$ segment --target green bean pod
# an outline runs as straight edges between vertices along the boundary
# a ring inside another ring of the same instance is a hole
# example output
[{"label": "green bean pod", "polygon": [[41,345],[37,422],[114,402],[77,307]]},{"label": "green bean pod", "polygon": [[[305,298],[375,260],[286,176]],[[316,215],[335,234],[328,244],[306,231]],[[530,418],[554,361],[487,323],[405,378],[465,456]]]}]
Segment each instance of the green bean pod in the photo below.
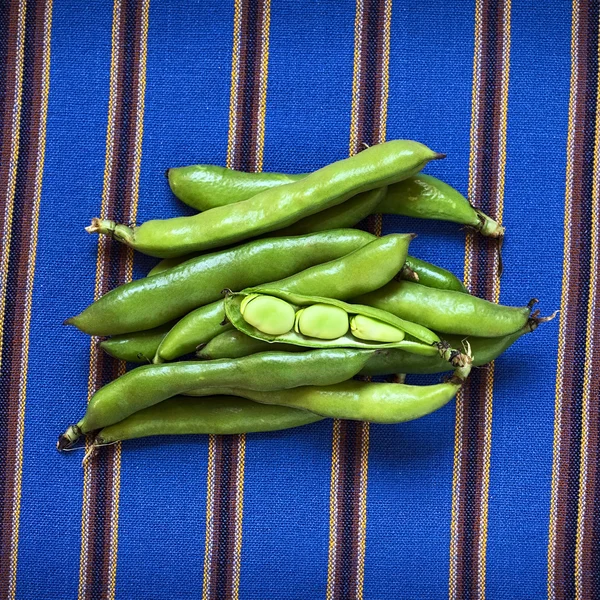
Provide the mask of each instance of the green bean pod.
[{"label": "green bean pod", "polygon": [[93,219],[88,232],[108,235],[148,255],[165,258],[223,246],[289,226],[303,218],[344,202],[357,194],[394,183],[417,173],[430,161],[445,157],[416,142],[407,140],[395,140],[373,146],[351,157],[324,167],[302,179],[284,186],[269,189],[241,202],[220,207],[192,216],[150,221],[133,228],[104,219]]},{"label": "green bean pod", "polygon": [[[392,279],[404,264],[412,234],[393,234],[376,239],[363,247],[343,257],[310,268],[284,279],[267,284],[271,288],[283,289],[308,295],[324,296],[343,300],[357,294],[356,290],[360,289],[364,292],[377,289]],[[194,351],[198,345],[208,342],[214,336],[224,331],[221,324],[225,316],[224,301],[205,307],[201,307],[182,318],[165,337],[158,348],[154,361],[159,362],[169,361]]]},{"label": "green bean pod", "polygon": [[[437,346],[441,340],[435,333],[420,325],[406,321],[384,311],[368,306],[351,304],[331,298],[304,295],[266,286],[260,286],[237,293],[228,293],[225,299],[225,312],[230,323],[238,330],[254,338],[269,342],[289,344],[312,348],[348,347],[353,348],[401,348],[408,352],[434,357],[438,353]],[[244,302],[255,295],[264,298],[274,298],[285,301],[296,313],[303,307],[319,305],[339,308],[348,325],[349,318],[358,315],[368,317],[402,332],[408,336],[400,341],[388,342],[374,341],[355,337],[349,330],[341,336],[333,339],[321,339],[304,335],[300,331],[293,329],[278,335],[271,335],[250,324],[243,313]]]},{"label": "green bean pod", "polygon": [[382,288],[364,295],[354,298],[352,302],[369,305],[389,312],[399,317],[422,325],[442,334],[472,335],[479,337],[501,337],[516,332],[526,325],[531,313],[532,303],[524,307],[510,307],[493,303],[473,296],[455,291],[430,288],[406,281],[393,281]]},{"label": "green bean pod", "polygon": [[[491,218],[478,209],[474,208],[462,194],[447,184],[432,176],[420,174],[406,179],[389,187],[383,201],[373,209],[373,213],[393,214],[428,219],[454,222],[471,227],[490,237],[502,237],[505,229]],[[195,165],[188,167],[169,169],[168,175],[171,188],[175,195],[188,205],[202,211],[243,201],[265,190],[304,179],[307,174],[291,175],[267,172],[255,173],[246,173],[210,165]]]},{"label": "green bean pod", "polygon": [[205,211],[210,209],[240,202],[248,199],[266,190],[288,184],[304,178],[306,174],[292,175],[277,173],[249,173],[213,165],[202,164],[168,169],[166,173],[170,187],[175,196],[189,206],[199,211]]},{"label": "green bean pod", "polygon": [[[398,373],[417,374],[431,374],[445,372],[451,369],[448,361],[439,356],[423,356],[396,349],[389,349],[378,353],[369,359],[365,366],[361,371],[361,375],[385,375]],[[307,349],[289,344],[270,343],[253,338],[235,329],[231,329],[216,336],[198,351],[197,357],[204,360],[228,358],[237,358],[260,352],[275,351],[302,351]],[[503,337],[487,338],[445,335],[444,340],[455,348],[461,348],[464,341],[468,340],[472,350],[474,367],[482,366],[496,359],[522,336],[535,330],[539,324],[535,319],[530,319],[526,325],[518,331]]]},{"label": "green bean pod", "polygon": [[109,292],[93,303],[78,315],[67,320],[64,324],[71,324],[90,335],[113,335],[151,329],[182,316],[199,307],[219,299],[223,288],[228,287],[239,289],[292,275],[315,265],[339,258],[373,241],[376,236],[357,230],[345,229],[317,233],[295,237],[286,237],[258,240],[219,252],[203,255],[162,273],[122,285]]},{"label": "green bean pod", "polygon": [[117,423],[104,428],[94,438],[94,446],[100,446],[126,440],[151,436],[197,434],[229,435],[283,430],[321,421],[324,417],[299,409],[275,405],[260,404],[244,398],[228,396],[187,397],[176,396],[137,412]]},{"label": "green bean pod", "polygon": [[377,208],[385,196],[388,187],[382,187],[354,196],[345,202],[304,218],[297,222],[285,228],[267,235],[280,235],[284,236],[297,235],[340,228],[352,227],[371,214],[375,213]]},{"label": "green bean pod", "polygon": [[[459,292],[468,293],[467,289],[464,285],[454,274],[449,271],[431,263],[424,261],[412,256],[407,256],[405,267],[409,269],[417,275],[419,284],[428,287],[449,290],[453,290]],[[410,281],[411,277],[407,276],[401,271],[401,278]]]},{"label": "green bean pod", "polygon": [[436,178],[429,175],[420,174],[405,181],[389,186],[386,196],[378,207],[377,211],[386,214],[396,214],[405,216],[454,222],[471,227],[490,237],[502,237],[504,233],[504,228],[491,218],[472,206],[468,200],[459,192],[447,184]]},{"label": "green bean pod", "polygon": [[151,363],[153,358],[160,343],[170,329],[174,326],[175,322],[171,322],[149,330],[113,336],[105,340],[100,343],[100,348],[108,354],[116,359],[139,364]]},{"label": "green bean pod", "polygon": [[189,362],[180,362],[158,365],[145,365],[128,372],[98,390],[91,398],[84,417],[59,437],[58,449],[62,450],[73,444],[80,436],[116,423],[141,410],[174,396],[184,394],[195,388],[207,390],[216,386],[263,390],[285,389],[310,384],[329,385],[349,379],[362,369],[371,355],[378,351],[343,349],[329,349],[298,353],[262,353],[238,359],[225,359],[217,361]]},{"label": "green bean pod", "polygon": [[[472,366],[468,363],[454,370],[454,375],[447,381],[436,385],[419,386],[402,384],[371,383],[356,381],[349,381],[324,387],[318,386],[299,387],[292,390],[258,391],[226,388],[216,390],[224,394],[240,395],[256,402],[290,407],[306,410],[324,417],[389,424],[413,420],[434,412],[452,400],[468,376]],[[204,390],[198,390],[199,395],[205,395]],[[189,393],[195,394],[196,390]]]}]

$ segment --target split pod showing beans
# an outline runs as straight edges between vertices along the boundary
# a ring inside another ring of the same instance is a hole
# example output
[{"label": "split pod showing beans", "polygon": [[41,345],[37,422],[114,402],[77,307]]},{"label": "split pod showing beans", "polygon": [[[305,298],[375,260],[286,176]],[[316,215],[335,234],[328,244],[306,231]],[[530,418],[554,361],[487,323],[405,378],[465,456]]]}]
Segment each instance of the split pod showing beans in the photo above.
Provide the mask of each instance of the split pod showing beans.
[{"label": "split pod showing beans", "polygon": [[[392,234],[379,238],[373,238],[371,242],[344,256],[315,266],[275,282],[261,282],[271,288],[283,289],[309,295],[316,295],[344,299],[380,288],[392,279],[402,267],[406,259],[409,245],[414,236],[410,234]],[[225,316],[224,302],[222,300],[194,310],[181,319],[162,340],[157,350],[154,362],[158,363],[172,360],[194,351],[198,345],[207,342],[232,325],[221,325]]]},{"label": "split pod showing beans", "polygon": [[443,154],[436,153],[420,143],[408,140],[395,140],[373,146],[351,157],[326,166],[289,185],[268,189],[242,202],[219,207],[193,216],[150,221],[133,228],[104,219],[93,219],[88,232],[108,235],[146,254],[162,258],[176,256],[226,245],[289,226],[303,218],[344,202],[357,194],[398,182],[419,172],[429,161],[444,158]]},{"label": "split pod showing beans", "polygon": [[228,291],[225,300],[226,317],[235,328],[252,337],[265,341],[296,345],[312,348],[348,347],[355,348],[401,348],[409,352],[431,356],[437,355],[440,339],[435,333],[420,325],[406,321],[382,310],[368,306],[354,305],[330,298],[311,296],[265,287],[256,287],[237,294]]}]

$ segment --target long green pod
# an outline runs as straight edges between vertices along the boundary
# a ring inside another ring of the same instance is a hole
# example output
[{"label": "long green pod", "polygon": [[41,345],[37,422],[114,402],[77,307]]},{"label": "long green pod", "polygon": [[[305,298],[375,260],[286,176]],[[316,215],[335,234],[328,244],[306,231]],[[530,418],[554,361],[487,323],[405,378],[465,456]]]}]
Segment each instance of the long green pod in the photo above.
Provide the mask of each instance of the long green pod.
[{"label": "long green pod", "polygon": [[[407,178],[401,182],[389,186],[385,197],[379,205],[373,209],[373,213],[395,214],[399,215],[454,222],[477,229],[485,236],[500,237],[504,234],[504,228],[491,218],[472,206],[466,198],[455,189],[438,179],[428,175],[420,174]],[[271,172],[247,173],[210,165],[195,165],[187,167],[170,169],[168,175],[172,191],[185,203],[198,210],[206,210],[243,201],[265,190],[297,181],[306,177],[306,174],[292,175]]]},{"label": "long green pod", "polygon": [[113,336],[105,340],[100,343],[100,348],[112,357],[129,362],[142,364],[151,363],[153,358],[160,343],[170,329],[174,326],[175,322],[171,322],[149,330]]},{"label": "long green pod", "polygon": [[[397,349],[390,349],[378,353],[370,358],[360,373],[364,375],[383,375],[399,373],[416,374],[431,374],[444,372],[451,370],[448,361],[438,356],[425,356],[413,354]],[[215,337],[199,350],[197,354],[198,358],[205,360],[228,358],[237,358],[260,352],[275,351],[302,351],[307,349],[287,344],[274,344],[253,338],[233,328]],[[535,319],[530,319],[526,325],[518,331],[503,337],[487,338],[445,335],[443,339],[455,348],[462,348],[463,341],[468,340],[472,350],[474,367],[482,366],[494,360],[525,334],[535,330],[538,324]]]},{"label": "long green pod", "polygon": [[225,359],[217,361],[180,362],[157,365],[145,365],[132,370],[99,389],[91,398],[84,417],[59,437],[58,450],[63,449],[71,445],[82,435],[108,426],[123,420],[132,414],[174,396],[184,394],[195,388],[206,390],[219,386],[261,390],[285,389],[310,384],[329,385],[349,379],[362,369],[374,351],[345,349],[329,349],[298,353],[262,353],[238,359]]},{"label": "long green pod", "polygon": [[71,324],[90,335],[113,335],[151,329],[184,315],[197,308],[219,299],[223,288],[239,289],[290,276],[312,266],[339,258],[373,241],[376,237],[365,232],[349,229],[343,229],[298,236],[257,240],[226,250],[203,255],[160,274],[130,282],[113,289],[93,303],[78,315],[67,320],[64,324]]},{"label": "long green pod", "polygon": [[409,321],[419,323],[441,334],[451,333],[462,335],[471,335],[479,337],[502,337],[520,330],[527,322],[531,313],[532,303],[523,307],[511,307],[497,304],[466,294],[455,291],[429,288],[407,281],[393,281],[376,291],[354,298],[352,302],[377,307]]},{"label": "long green pod", "polygon": [[324,167],[302,179],[284,186],[268,189],[244,201],[220,207],[188,217],[180,217],[164,220],[152,220],[133,228],[104,219],[93,219],[88,232],[108,235],[148,255],[164,258],[227,245],[288,226],[303,218],[344,202],[357,194],[394,183],[417,173],[430,161],[444,157],[421,144],[410,140],[394,140],[373,146],[351,157]]},{"label": "long green pod", "polygon": [[[434,412],[453,399],[469,374],[472,365],[468,364],[455,370],[454,375],[447,382],[425,386],[348,381],[328,386],[313,386],[299,387],[292,390],[260,391],[225,388],[216,390],[225,394],[240,395],[256,402],[286,406],[306,410],[324,417],[389,424],[413,420]],[[199,394],[204,395],[204,390],[198,390]]]},{"label": "long green pod", "polygon": [[198,434],[227,435],[284,430],[320,421],[325,418],[301,409],[275,405],[260,404],[247,399],[233,396],[218,396],[194,397],[176,396],[137,412],[121,421],[100,430],[94,440],[94,445],[99,446],[121,441],[152,436]]},{"label": "long green pod", "polygon": [[[351,304],[335,299],[316,296],[309,296],[266,286],[258,286],[239,293],[229,293],[225,299],[225,310],[228,320],[235,328],[252,337],[271,343],[282,343],[314,348],[350,347],[355,348],[401,348],[407,351],[428,356],[435,356],[438,352],[436,346],[441,340],[435,333],[420,325],[406,321],[384,311],[368,306]],[[356,337],[349,331],[342,336],[334,339],[319,339],[307,336],[293,329],[280,335],[270,335],[256,328],[245,320],[241,308],[246,298],[250,298],[254,295],[258,295],[283,299],[297,312],[300,308],[317,304],[339,308],[349,318],[355,315],[362,315],[388,325],[409,335],[400,341],[390,342],[383,342],[360,339]]]},{"label": "long green pod", "polygon": [[[335,260],[312,267],[289,277],[267,284],[272,288],[287,290],[310,295],[320,295],[343,300],[357,294],[354,290],[361,289],[365,292],[377,289],[392,279],[404,264],[412,234],[392,234],[377,239],[353,252]],[[161,342],[154,360],[158,362],[173,360],[195,350],[198,345],[208,342],[214,336],[225,331],[220,325],[225,316],[224,302],[220,301],[209,307],[202,307],[190,313],[180,320]]]},{"label": "long green pod", "polygon": [[[412,256],[407,256],[405,266],[418,276],[418,283],[425,286],[440,289],[452,290],[464,293],[468,293],[467,289],[461,281],[451,272],[436,265]],[[405,276],[402,271],[400,274],[402,279],[411,280],[411,277]]]}]

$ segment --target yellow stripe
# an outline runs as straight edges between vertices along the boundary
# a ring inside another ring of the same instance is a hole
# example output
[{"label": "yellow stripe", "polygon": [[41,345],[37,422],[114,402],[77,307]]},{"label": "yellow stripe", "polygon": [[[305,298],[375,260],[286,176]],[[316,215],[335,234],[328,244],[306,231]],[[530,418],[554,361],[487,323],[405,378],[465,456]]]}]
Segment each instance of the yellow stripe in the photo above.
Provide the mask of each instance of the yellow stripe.
[{"label": "yellow stripe", "polygon": [[257,172],[261,172],[263,167],[264,143],[266,112],[266,103],[268,72],[269,41],[270,21],[270,0],[264,0],[264,10],[261,41],[261,65],[259,95],[259,107],[257,127],[256,154],[256,162],[253,169]]},{"label": "yellow stripe", "polygon": [[386,139],[387,119],[387,115],[389,91],[389,73],[390,51],[392,1],[393,0],[386,0],[384,10],[383,48],[382,49],[383,56],[382,75],[382,90],[381,103],[380,130],[378,142],[382,144]]},{"label": "yellow stripe", "polygon": [[45,150],[47,109],[48,105],[51,34],[52,0],[46,0],[44,19],[44,31],[42,55],[43,63],[41,89],[40,122],[38,136],[38,150],[36,167],[29,255],[27,270],[27,283],[25,293],[25,304],[23,330],[23,346],[21,358],[21,374],[17,422],[15,474],[12,523],[12,531],[8,599],[13,600],[16,594],[18,555],[21,497],[22,489],[23,452],[28,368],[28,360],[33,291],[36,260],[38,232]]},{"label": "yellow stripe", "polygon": [[341,422],[337,419],[333,421],[332,442],[332,461],[331,474],[330,497],[330,531],[329,542],[328,565],[328,579],[326,596],[327,600],[333,600],[335,593],[335,574],[337,543],[337,499],[339,459],[340,437],[340,432]]},{"label": "yellow stripe", "polygon": [[366,548],[367,498],[368,466],[369,440],[370,428],[369,423],[364,422],[361,425],[362,430],[361,453],[360,488],[359,495],[359,512],[358,537],[357,572],[356,599],[362,600],[363,596],[364,580],[364,572]]},{"label": "yellow stripe", "polygon": [[233,168],[235,161],[235,155],[237,151],[235,147],[237,128],[237,110],[239,81],[241,42],[241,34],[243,10],[243,0],[235,0],[234,9],[233,43],[232,60],[230,99],[229,122],[229,128],[227,154],[227,160],[226,164],[228,168]]},{"label": "yellow stripe", "polygon": [[235,527],[235,538],[232,575],[232,585],[231,596],[233,600],[238,600],[239,596],[239,591],[241,564],[242,530],[243,499],[244,485],[245,452],[246,435],[239,435],[239,448],[237,461],[236,484],[236,504]]},{"label": "yellow stripe", "polygon": [[214,484],[216,436],[210,435],[208,445],[207,483],[206,506],[206,526],[205,549],[203,583],[203,600],[208,600],[211,594],[210,583],[210,577],[212,570],[212,561],[211,563],[213,542],[214,518],[213,508],[214,504]]},{"label": "yellow stripe", "polygon": [[[591,216],[591,246],[589,290],[586,341],[586,351],[584,367],[584,379],[582,403],[582,422],[578,511],[575,556],[575,600],[583,600],[585,596],[583,586],[583,538],[585,534],[585,520],[587,509],[587,490],[589,439],[590,395],[592,381],[594,341],[594,320],[596,309],[597,274],[598,264],[598,212],[600,208],[598,183],[600,152],[600,121],[596,120],[596,125],[594,150],[593,185],[591,201],[592,205]],[[596,96],[597,105],[600,106],[600,86],[597,85]],[[600,44],[596,51],[600,54]]]},{"label": "yellow stripe", "polygon": [[573,0],[572,7],[571,72],[568,126],[564,224],[563,269],[557,360],[557,370],[555,390],[555,409],[551,495],[549,522],[548,557],[548,575],[547,590],[549,599],[553,600],[555,596],[554,566],[556,555],[556,539],[558,511],[558,492],[561,466],[560,445],[562,426],[562,382],[564,370],[566,330],[566,318],[568,307],[568,298],[570,265],[571,229],[571,215],[573,199],[574,155],[575,122],[578,87],[577,75],[578,71],[578,50],[577,46],[579,25],[579,0]]},{"label": "yellow stripe", "polygon": [[[492,362],[485,374],[484,421],[484,430],[482,454],[483,469],[481,495],[480,537],[478,544],[477,586],[479,598],[485,598],[486,560],[488,521],[489,482],[491,452],[493,404],[494,366]],[[458,598],[457,581],[458,538],[461,492],[462,445],[464,409],[465,397],[462,393],[457,396],[453,477],[449,579],[449,595],[452,600]],[[497,208],[495,218],[501,223],[503,211],[505,180],[509,74],[510,68],[510,24],[511,2],[506,0],[503,15],[503,48],[502,63],[501,106],[499,129],[499,144],[498,185],[496,190]],[[483,22],[483,0],[477,0],[475,10],[475,43],[473,69],[472,114],[470,137],[471,144],[469,178],[469,197],[475,199],[477,192],[477,176],[479,148],[479,127]],[[464,275],[465,284],[472,287],[473,271],[473,257],[475,241],[473,234],[469,234],[466,239]],[[498,259],[496,254],[492,260],[491,272],[489,276],[493,277],[493,301],[498,303],[500,295],[500,281],[497,275]]]},{"label": "yellow stripe", "polygon": [[[460,503],[462,491],[461,484],[462,455],[463,451],[463,426],[465,395],[461,390],[456,398],[455,436],[453,470],[451,521],[449,575],[449,600],[455,600],[459,599],[457,585],[458,563],[459,518],[462,507]],[[469,179],[468,190],[469,198],[473,201],[477,193],[476,182],[478,141],[478,120],[480,100],[482,31],[482,22],[483,0],[475,0],[474,50],[473,64],[472,111],[470,133],[470,144]],[[472,233],[467,233],[465,244],[464,279],[466,287],[471,287],[472,257],[474,240]]]},{"label": "yellow stripe", "polygon": [[362,25],[364,9],[363,0],[357,0],[356,8],[355,23],[354,58],[354,66],[352,92],[352,101],[350,127],[349,156],[356,154],[359,150],[360,139],[358,141],[358,126],[360,99],[361,63],[361,53]]},{"label": "yellow stripe", "polygon": [[[116,105],[118,90],[119,72],[122,67],[118,62],[120,40],[121,0],[114,0],[113,11],[110,85],[107,127],[105,168],[101,209],[101,215],[106,218],[111,200],[112,166],[115,141],[116,113]],[[142,6],[138,74],[138,102],[136,108],[135,141],[132,168],[130,221],[135,221],[138,207],[145,100],[148,25],[149,21],[149,0],[143,0]],[[116,586],[120,485],[121,447],[120,443],[114,446],[112,467],[113,479],[110,514],[109,576],[106,598],[111,600],[115,598]],[[90,504],[93,500],[90,496],[94,462],[89,460],[84,466],[84,474],[81,547],[78,598],[85,598],[87,587],[87,575],[89,546]],[[99,238],[97,256],[94,301],[100,297],[104,286],[105,264],[107,248],[111,240]],[[95,391],[95,383],[99,351],[96,340],[92,337],[90,352],[90,367],[88,381],[88,402]],[[125,280],[131,280],[133,265],[133,250],[127,249],[125,264]],[[120,362],[118,369],[119,376],[125,373],[125,362]],[[90,439],[85,442],[89,448]]]},{"label": "yellow stripe", "polygon": [[[0,331],[3,331],[5,312],[6,290],[11,244],[11,235],[14,206],[14,202],[19,151],[20,133],[20,119],[22,103],[23,67],[26,14],[26,0],[20,0],[17,18],[17,31],[15,59],[15,89],[13,99],[13,105],[10,158],[8,168],[8,186],[6,192],[6,218],[2,237],[0,275]],[[2,360],[3,342],[3,336],[0,335],[0,365]]]}]

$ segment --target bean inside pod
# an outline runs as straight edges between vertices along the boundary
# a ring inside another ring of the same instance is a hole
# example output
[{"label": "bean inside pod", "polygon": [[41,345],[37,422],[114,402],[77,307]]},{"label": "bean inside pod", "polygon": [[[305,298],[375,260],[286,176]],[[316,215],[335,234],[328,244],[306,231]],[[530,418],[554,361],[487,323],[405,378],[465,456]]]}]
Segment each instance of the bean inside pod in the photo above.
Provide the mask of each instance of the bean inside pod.
[{"label": "bean inside pod", "polygon": [[[405,321],[386,312],[372,307],[349,304],[335,299],[304,295],[268,288],[254,288],[238,293],[226,292],[225,309],[228,320],[238,330],[256,339],[274,343],[284,343],[313,348],[343,347],[362,348],[380,348],[393,347],[428,356],[436,356],[441,339],[436,334],[423,326]],[[261,297],[263,305],[273,303],[273,311],[266,327],[249,321],[247,308],[257,301]],[[296,314],[294,328],[289,330],[289,310],[280,323],[278,314],[279,302],[285,302]],[[277,334],[269,333],[276,330],[283,332]]]}]

